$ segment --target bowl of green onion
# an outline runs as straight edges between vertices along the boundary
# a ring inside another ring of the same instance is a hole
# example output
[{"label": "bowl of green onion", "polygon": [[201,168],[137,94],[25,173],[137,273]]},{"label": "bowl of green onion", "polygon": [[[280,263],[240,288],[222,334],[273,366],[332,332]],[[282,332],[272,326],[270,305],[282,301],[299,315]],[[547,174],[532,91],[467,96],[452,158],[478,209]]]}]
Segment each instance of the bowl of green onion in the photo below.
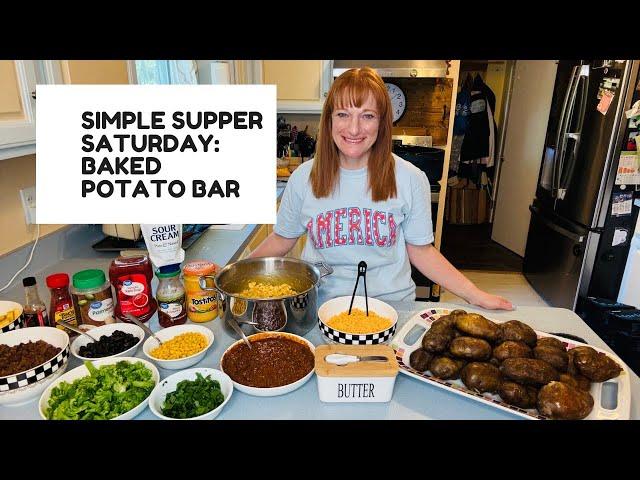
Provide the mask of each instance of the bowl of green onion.
[{"label": "bowl of green onion", "polygon": [[233,392],[233,383],[229,376],[220,370],[208,368],[193,368],[178,372],[159,382],[152,392],[149,398],[149,408],[157,417],[167,420],[208,420],[216,418],[230,399]]}]

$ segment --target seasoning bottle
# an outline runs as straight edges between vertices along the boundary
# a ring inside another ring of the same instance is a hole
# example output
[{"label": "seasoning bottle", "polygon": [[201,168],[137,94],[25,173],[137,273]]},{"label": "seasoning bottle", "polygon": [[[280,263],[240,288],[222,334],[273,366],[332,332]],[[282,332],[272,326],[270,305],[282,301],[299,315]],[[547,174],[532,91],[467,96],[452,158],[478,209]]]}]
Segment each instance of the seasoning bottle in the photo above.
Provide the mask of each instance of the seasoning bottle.
[{"label": "seasoning bottle", "polygon": [[158,303],[158,317],[160,326],[164,328],[185,323],[187,319],[186,304],[186,293],[180,278],[180,264],[174,264],[162,267],[156,272],[159,282],[156,294],[156,298]]},{"label": "seasoning bottle", "polygon": [[77,326],[78,324],[75,311],[69,290],[69,276],[65,273],[56,273],[46,277],[46,283],[50,290],[51,298],[49,314],[52,325],[63,330],[72,337],[78,334],[58,324],[60,320],[71,324]]},{"label": "seasoning bottle", "polygon": [[99,326],[110,323],[115,323],[113,308],[113,300],[111,286],[103,271],[98,269],[82,270],[74,274],[72,278],[72,283],[71,292],[77,320],[83,325],[92,326]]},{"label": "seasoning bottle", "polygon": [[199,280],[200,276],[209,275],[215,275],[219,268],[216,264],[203,260],[197,260],[186,263],[183,269],[184,279],[184,286],[186,293],[186,303],[188,319],[194,322],[201,323],[210,321],[218,317],[216,293],[202,290],[199,284]]},{"label": "seasoning bottle", "polygon": [[145,255],[129,256],[120,256],[113,260],[109,269],[109,278],[116,292],[117,304],[114,310],[115,318],[121,321],[130,323],[125,314],[130,313],[143,322],[147,321],[153,316],[157,309],[157,304],[151,293],[151,282],[153,278],[153,272],[149,258]]},{"label": "seasoning bottle", "polygon": [[47,308],[44,302],[40,299],[35,277],[25,277],[22,282],[25,289],[26,302],[24,307],[25,327],[51,326],[47,313]]}]

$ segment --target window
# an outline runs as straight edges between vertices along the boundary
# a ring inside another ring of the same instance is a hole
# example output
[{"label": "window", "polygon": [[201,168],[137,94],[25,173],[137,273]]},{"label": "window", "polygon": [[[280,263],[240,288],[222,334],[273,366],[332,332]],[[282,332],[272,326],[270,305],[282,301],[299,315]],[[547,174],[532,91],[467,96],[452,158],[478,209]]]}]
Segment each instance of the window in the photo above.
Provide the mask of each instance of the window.
[{"label": "window", "polygon": [[192,60],[134,60],[135,67],[135,71],[138,84],[198,84],[196,62]]}]

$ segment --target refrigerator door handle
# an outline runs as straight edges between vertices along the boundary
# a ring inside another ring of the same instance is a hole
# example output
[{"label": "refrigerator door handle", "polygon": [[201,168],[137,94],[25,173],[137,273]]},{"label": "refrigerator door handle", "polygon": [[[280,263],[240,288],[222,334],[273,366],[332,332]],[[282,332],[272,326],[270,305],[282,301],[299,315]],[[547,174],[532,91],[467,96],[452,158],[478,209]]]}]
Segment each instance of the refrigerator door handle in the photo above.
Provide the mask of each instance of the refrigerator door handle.
[{"label": "refrigerator door handle", "polygon": [[566,131],[567,108],[575,82],[579,66],[574,66],[566,92],[561,112],[556,135],[555,148],[555,152],[553,161],[552,176],[552,196],[555,197],[560,181],[560,171],[559,166],[562,153],[562,145],[564,142],[564,135]]},{"label": "refrigerator door handle", "polygon": [[[574,98],[581,82],[583,85],[580,95],[580,100],[578,105],[577,120],[575,123],[577,132],[565,133],[564,138],[562,155],[564,155],[566,146],[568,140],[573,140],[574,144],[569,158],[566,164],[566,171],[564,171],[565,163],[563,158],[561,162],[560,183],[558,187],[558,194],[557,198],[564,199],[568,185],[573,175],[576,159],[578,153],[586,108],[589,84],[588,73],[589,75],[588,65],[583,65],[576,86],[576,90],[574,93]],[[573,103],[569,116],[573,115]]]},{"label": "refrigerator door handle", "polygon": [[549,220],[542,215],[537,207],[530,205],[529,208],[532,214],[536,215],[540,221],[546,225],[550,229],[562,235],[575,241],[580,243],[584,242],[584,236],[577,234],[554,223]]}]

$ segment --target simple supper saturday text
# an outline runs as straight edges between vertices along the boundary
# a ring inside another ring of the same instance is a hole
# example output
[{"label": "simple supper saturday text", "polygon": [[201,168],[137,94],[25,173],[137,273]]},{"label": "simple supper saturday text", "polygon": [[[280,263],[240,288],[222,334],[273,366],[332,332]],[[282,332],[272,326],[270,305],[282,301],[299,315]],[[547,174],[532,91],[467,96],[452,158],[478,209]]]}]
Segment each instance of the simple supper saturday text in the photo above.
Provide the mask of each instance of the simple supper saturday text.
[{"label": "simple supper saturday text", "polygon": [[[179,198],[189,194],[195,198],[216,196],[223,197],[240,197],[240,185],[238,179],[194,179],[186,184],[180,179],[147,179],[107,178],[97,181],[85,177],[97,175],[111,176],[115,175],[148,176],[158,175],[162,168],[162,162],[158,154],[178,152],[213,154],[221,150],[220,141],[212,134],[191,134],[195,130],[224,129],[245,130],[262,129],[262,113],[255,111],[207,111],[191,112],[176,111],[168,115],[164,111],[143,112],[119,111],[114,113],[85,111],[82,115],[82,129],[93,132],[82,134],[82,176],[82,198],[96,195],[105,199],[113,196],[126,197],[168,197]],[[173,130],[186,131],[183,135],[161,133],[169,125]],[[117,155],[128,151],[141,154],[127,156]],[[122,133],[100,133],[108,129],[122,131]]]}]

